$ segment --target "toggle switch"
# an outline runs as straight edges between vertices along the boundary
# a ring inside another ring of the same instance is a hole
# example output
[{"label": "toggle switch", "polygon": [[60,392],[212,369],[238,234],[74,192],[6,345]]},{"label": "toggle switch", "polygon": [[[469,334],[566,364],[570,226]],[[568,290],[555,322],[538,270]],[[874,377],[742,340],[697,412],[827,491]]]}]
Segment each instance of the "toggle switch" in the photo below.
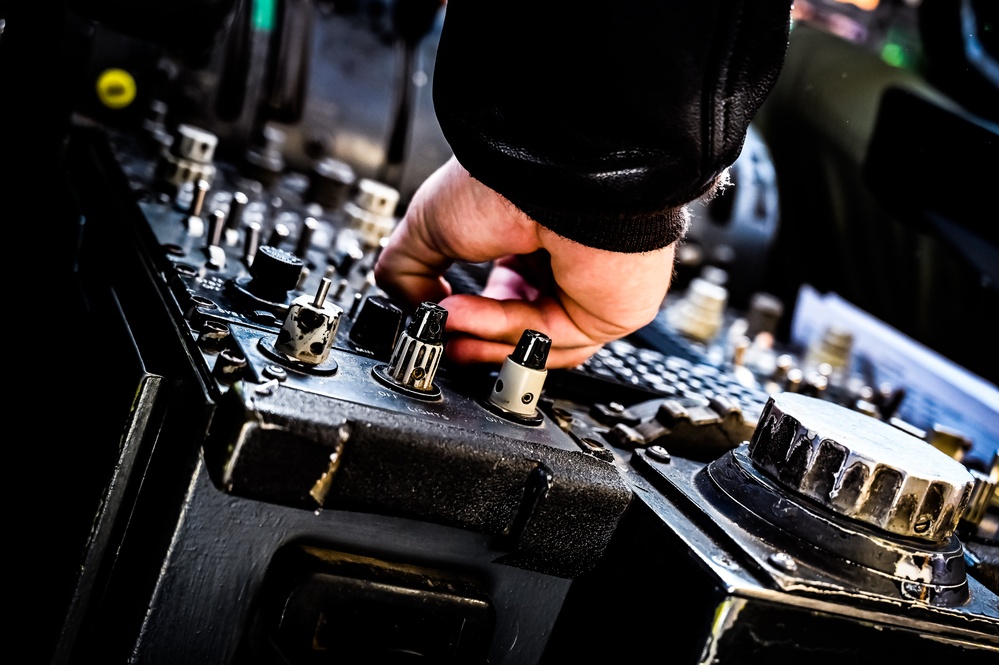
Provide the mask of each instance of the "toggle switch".
[{"label": "toggle switch", "polygon": [[440,388],[434,384],[434,379],[444,351],[443,338],[447,316],[447,310],[441,306],[431,302],[424,302],[417,309],[410,324],[401,334],[387,366],[379,366],[373,369],[374,376],[384,384],[408,395],[422,399],[438,399],[441,394]]},{"label": "toggle switch", "polygon": [[309,216],[304,219],[299,230],[299,235],[296,242],[295,255],[305,260],[307,257],[308,252],[312,245],[313,240],[317,231],[320,227],[319,221],[314,217]]},{"label": "toggle switch", "polygon": [[224,231],[223,233],[225,244],[230,246],[234,246],[238,243],[239,235],[239,231],[242,227],[243,221],[243,214],[249,204],[249,200],[246,194],[240,191],[235,191],[232,196],[225,219]]},{"label": "toggle switch", "polygon": [[275,349],[294,360],[312,365],[320,365],[327,361],[335,338],[343,310],[339,307],[325,300],[331,283],[329,279],[323,278],[315,297],[305,295],[295,298],[291,304],[283,326],[274,343]]},{"label": "toggle switch", "polygon": [[210,217],[209,222],[206,243],[203,248],[203,252],[206,258],[206,267],[211,269],[220,271],[225,268],[226,260],[226,255],[222,245],[222,235],[224,228],[225,215],[223,211],[219,210],[215,210]]},{"label": "toggle switch", "polygon": [[209,181],[201,179],[195,184],[189,214],[185,223],[189,235],[193,237],[201,237],[206,233],[205,224],[202,218],[202,212],[205,199],[210,186]]},{"label": "toggle switch", "polygon": [[523,424],[541,424],[543,417],[536,407],[542,392],[547,374],[546,364],[551,346],[551,339],[540,332],[528,329],[524,331],[513,353],[506,358],[493,385],[492,392],[484,403],[486,407],[496,414]]}]

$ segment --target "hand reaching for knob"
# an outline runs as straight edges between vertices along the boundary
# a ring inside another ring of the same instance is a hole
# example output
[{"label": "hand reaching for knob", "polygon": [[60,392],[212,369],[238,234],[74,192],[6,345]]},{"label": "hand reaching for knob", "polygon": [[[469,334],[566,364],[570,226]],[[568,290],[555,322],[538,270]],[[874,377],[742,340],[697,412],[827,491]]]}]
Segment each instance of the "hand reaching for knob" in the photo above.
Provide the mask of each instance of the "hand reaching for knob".
[{"label": "hand reaching for knob", "polygon": [[[673,269],[674,245],[647,253],[619,253],[588,247],[562,237],[534,222],[499,194],[477,182],[453,157],[422,184],[380,255],[375,271],[377,284],[388,294],[414,308],[422,301],[438,302],[448,310],[446,353],[451,361],[463,364],[501,363],[514,349],[525,329],[536,330],[552,338],[548,368],[576,367],[603,346],[648,324],[655,317],[668,290]],[[454,261],[494,264],[481,295],[454,295],[443,274]]]}]

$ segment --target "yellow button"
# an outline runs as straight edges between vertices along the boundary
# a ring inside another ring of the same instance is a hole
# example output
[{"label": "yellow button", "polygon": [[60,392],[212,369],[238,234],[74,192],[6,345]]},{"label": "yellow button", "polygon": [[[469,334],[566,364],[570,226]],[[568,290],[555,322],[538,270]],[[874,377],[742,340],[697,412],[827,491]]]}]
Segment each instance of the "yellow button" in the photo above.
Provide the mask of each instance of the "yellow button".
[{"label": "yellow button", "polygon": [[112,109],[120,109],[126,107],[134,101],[136,94],[136,84],[134,79],[127,71],[120,69],[108,69],[101,73],[97,81],[96,89],[98,97],[103,104]]}]

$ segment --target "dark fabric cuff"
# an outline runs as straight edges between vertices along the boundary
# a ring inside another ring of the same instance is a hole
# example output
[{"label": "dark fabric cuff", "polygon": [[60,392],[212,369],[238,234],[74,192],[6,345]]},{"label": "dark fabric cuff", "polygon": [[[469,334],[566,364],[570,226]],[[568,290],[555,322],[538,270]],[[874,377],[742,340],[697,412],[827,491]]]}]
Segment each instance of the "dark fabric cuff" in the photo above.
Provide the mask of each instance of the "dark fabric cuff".
[{"label": "dark fabric cuff", "polygon": [[537,0],[522,8],[505,0],[449,0],[434,72],[434,104],[441,128],[459,162],[476,178],[553,232],[589,246],[623,252],[641,252],[663,247],[681,238],[685,230],[682,206],[704,195],[740,154],[751,119],[775,83],[787,49],[791,0],[628,0],[592,5],[562,0]]}]

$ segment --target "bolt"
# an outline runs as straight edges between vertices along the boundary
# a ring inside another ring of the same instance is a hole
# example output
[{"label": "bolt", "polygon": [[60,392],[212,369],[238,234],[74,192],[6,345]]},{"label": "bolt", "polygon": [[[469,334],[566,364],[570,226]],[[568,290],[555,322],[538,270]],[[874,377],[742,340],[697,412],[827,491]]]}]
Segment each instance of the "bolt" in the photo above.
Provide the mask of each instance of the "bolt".
[{"label": "bolt", "polygon": [[913,528],[916,533],[923,534],[928,532],[932,524],[932,519],[927,516],[923,516],[914,524]]},{"label": "bolt", "polygon": [[670,454],[664,447],[657,445],[652,445],[647,450],[648,455],[654,459],[661,462],[669,462],[671,459]]},{"label": "bolt", "polygon": [[279,381],[284,381],[288,377],[286,372],[282,367],[272,364],[265,367],[263,371],[264,376],[270,379],[275,379]]}]

